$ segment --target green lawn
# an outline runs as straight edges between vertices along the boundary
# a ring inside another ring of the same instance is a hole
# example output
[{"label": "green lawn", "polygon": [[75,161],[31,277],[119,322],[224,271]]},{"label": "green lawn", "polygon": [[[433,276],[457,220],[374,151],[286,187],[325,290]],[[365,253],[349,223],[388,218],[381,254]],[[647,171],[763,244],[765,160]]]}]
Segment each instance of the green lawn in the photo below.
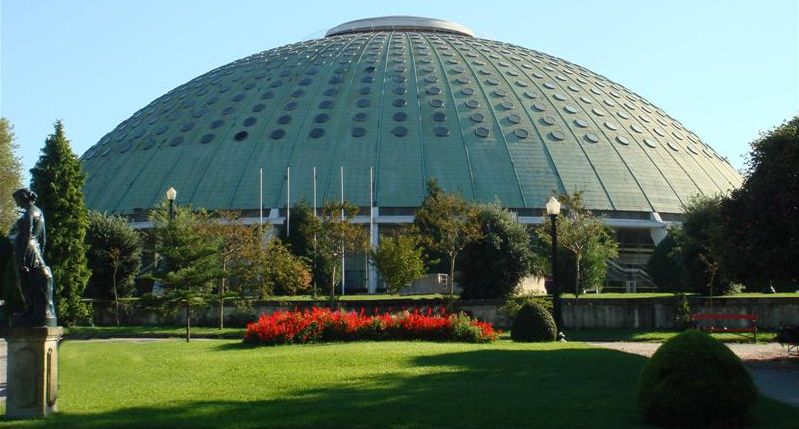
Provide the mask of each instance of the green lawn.
[{"label": "green lawn", "polygon": [[[270,427],[331,428],[524,428],[645,428],[637,412],[635,396],[637,378],[645,358],[614,351],[590,348],[582,343],[517,344],[506,340],[484,345],[418,342],[361,343],[247,348],[231,340],[198,340],[188,344],[179,340],[86,342],[67,340],[61,347],[60,412],[48,419],[19,422],[0,422],[0,428],[151,428],[155,427],[242,428]],[[795,428],[797,409],[761,398],[753,417],[752,428]]]},{"label": "green lawn", "polygon": [[[676,331],[650,331],[627,329],[584,329],[582,330],[569,330],[565,332],[567,339],[571,341],[602,342],[614,341],[643,342],[662,343],[680,333]],[[723,343],[752,343],[752,334],[748,333],[737,334],[735,333],[721,333],[715,332],[710,335]],[[775,342],[776,335],[776,331],[758,331],[757,336],[757,343],[764,343]]]}]

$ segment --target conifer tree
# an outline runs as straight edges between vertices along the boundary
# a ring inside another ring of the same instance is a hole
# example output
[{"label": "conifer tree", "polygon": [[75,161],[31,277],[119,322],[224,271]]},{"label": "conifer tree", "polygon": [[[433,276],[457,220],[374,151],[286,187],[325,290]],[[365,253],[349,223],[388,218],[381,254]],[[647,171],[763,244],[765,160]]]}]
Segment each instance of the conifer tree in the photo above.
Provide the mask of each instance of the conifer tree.
[{"label": "conifer tree", "polygon": [[0,118],[0,231],[4,236],[17,217],[17,207],[12,197],[12,193],[21,187],[22,179],[21,175],[22,169],[19,157],[15,155],[14,151],[18,146],[14,141],[13,127],[6,118]]},{"label": "conifer tree", "polygon": [[46,140],[39,159],[31,172],[31,188],[38,196],[36,204],[44,211],[47,224],[47,237],[45,249],[45,258],[53,273],[58,317],[61,322],[68,326],[90,318],[90,308],[81,300],[90,275],[87,263],[87,248],[85,237],[88,225],[88,213],[84,204],[83,189],[85,177],[80,161],[72,151],[61,121],[57,121],[54,126],[54,132]]}]

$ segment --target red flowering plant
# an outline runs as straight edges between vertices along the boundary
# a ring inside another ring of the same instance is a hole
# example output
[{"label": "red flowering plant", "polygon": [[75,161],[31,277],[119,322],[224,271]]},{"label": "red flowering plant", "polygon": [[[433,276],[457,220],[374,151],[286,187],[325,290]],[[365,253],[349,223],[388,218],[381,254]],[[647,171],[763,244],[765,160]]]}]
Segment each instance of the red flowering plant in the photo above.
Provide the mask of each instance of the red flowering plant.
[{"label": "red flowering plant", "polygon": [[433,309],[377,313],[376,308],[373,315],[367,315],[362,308],[360,312],[335,310],[314,307],[301,311],[279,311],[261,315],[257,322],[248,324],[244,338],[245,343],[269,345],[284,344],[298,344],[315,342],[373,340],[418,340],[441,341],[488,342],[496,340],[498,334],[489,323],[473,319],[464,313],[449,314],[442,308],[438,310]]}]

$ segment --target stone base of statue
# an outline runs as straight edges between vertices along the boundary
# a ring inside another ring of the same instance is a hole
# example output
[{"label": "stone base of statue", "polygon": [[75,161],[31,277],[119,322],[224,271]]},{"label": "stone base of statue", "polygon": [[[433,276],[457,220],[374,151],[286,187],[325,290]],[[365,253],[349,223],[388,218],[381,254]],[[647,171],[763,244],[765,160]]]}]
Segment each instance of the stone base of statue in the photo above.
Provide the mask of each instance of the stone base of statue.
[{"label": "stone base of statue", "polygon": [[57,410],[58,370],[58,342],[61,338],[63,333],[63,327],[11,327],[8,332],[7,343],[7,374],[6,419],[20,419],[44,417]]}]

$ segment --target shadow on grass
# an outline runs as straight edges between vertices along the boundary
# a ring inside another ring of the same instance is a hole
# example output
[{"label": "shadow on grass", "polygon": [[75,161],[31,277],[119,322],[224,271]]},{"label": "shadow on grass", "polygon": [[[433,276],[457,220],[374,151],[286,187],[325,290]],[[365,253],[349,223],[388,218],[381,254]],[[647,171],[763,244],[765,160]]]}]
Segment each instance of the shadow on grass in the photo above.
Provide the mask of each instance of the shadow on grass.
[{"label": "shadow on grass", "polygon": [[[102,414],[57,414],[46,420],[24,422],[24,427],[37,428],[298,428],[449,428],[645,428],[637,412],[635,397],[637,378],[645,358],[608,350],[575,348],[544,351],[510,350],[482,350],[420,357],[412,360],[411,370],[343,381],[332,388],[298,390],[272,400],[168,402],[159,407],[125,408]],[[797,409],[770,404],[757,416],[769,419],[757,427],[779,428],[781,422],[790,420],[782,417]]]}]

